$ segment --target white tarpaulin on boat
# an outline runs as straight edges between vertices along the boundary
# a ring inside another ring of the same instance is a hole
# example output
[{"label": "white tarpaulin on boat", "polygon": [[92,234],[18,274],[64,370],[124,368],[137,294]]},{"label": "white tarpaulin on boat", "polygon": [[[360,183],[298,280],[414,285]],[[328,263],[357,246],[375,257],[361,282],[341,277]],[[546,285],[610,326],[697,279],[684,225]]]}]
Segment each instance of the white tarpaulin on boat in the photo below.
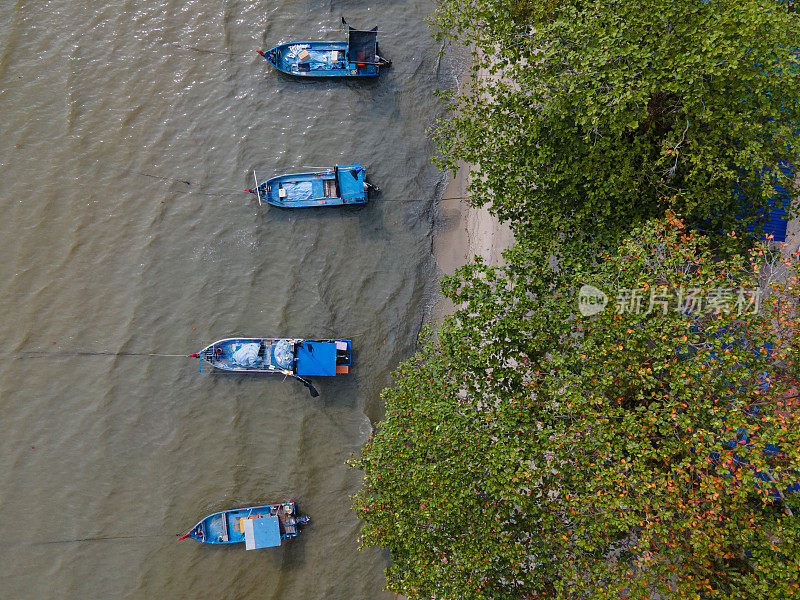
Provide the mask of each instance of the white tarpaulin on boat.
[{"label": "white tarpaulin on boat", "polygon": [[263,516],[263,517],[252,519],[243,519],[242,523],[243,531],[245,535],[245,549],[249,550],[280,546],[281,538],[279,526],[279,518],[276,516]]},{"label": "white tarpaulin on boat", "polygon": [[274,348],[274,361],[280,368],[292,370],[293,366],[293,343],[287,339],[281,339],[276,344]]},{"label": "white tarpaulin on boat", "polygon": [[233,353],[232,358],[234,365],[246,368],[254,367],[258,363],[259,357],[258,357],[260,346],[258,343],[248,343],[243,345]]}]

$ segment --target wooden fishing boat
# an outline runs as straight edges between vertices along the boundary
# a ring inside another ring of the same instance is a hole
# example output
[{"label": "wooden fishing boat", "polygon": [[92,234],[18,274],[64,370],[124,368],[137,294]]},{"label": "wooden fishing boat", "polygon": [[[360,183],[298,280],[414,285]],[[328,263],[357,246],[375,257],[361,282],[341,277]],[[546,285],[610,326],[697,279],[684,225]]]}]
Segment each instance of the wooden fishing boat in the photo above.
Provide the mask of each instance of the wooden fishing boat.
[{"label": "wooden fishing boat", "polygon": [[319,339],[255,338],[226,338],[206,346],[197,354],[189,355],[218,369],[241,373],[275,373],[290,376],[302,382],[314,398],[319,395],[317,391],[305,377],[318,376],[332,376],[349,374],[352,360],[351,340]]},{"label": "wooden fishing boat", "polygon": [[377,27],[367,31],[351,28],[343,18],[342,23],[348,27],[348,39],[343,41],[325,41],[291,42],[276,46],[265,52],[258,51],[269,63],[282,72],[299,77],[377,77],[382,67],[390,67],[391,61],[380,56],[377,38]]},{"label": "wooden fishing boat", "polygon": [[197,357],[216,368],[228,371],[239,372],[278,373],[301,376],[332,376],[349,373],[351,361],[351,340],[315,339],[260,338],[227,338],[215,342],[203,348],[199,354],[191,356]]},{"label": "wooden fishing boat", "polygon": [[263,202],[277,206],[288,208],[331,206],[367,203],[369,190],[380,191],[377,187],[366,181],[366,168],[362,163],[335,167],[314,172],[289,174],[274,177],[259,184],[255,170],[253,173],[256,187],[244,190],[258,196],[259,203]]},{"label": "wooden fishing boat", "polygon": [[294,501],[281,504],[235,509],[218,512],[205,517],[180,539],[190,538],[205,543],[219,545],[245,542],[245,550],[257,549],[280,546],[282,540],[299,536],[302,526],[311,521],[309,516],[297,516]]}]

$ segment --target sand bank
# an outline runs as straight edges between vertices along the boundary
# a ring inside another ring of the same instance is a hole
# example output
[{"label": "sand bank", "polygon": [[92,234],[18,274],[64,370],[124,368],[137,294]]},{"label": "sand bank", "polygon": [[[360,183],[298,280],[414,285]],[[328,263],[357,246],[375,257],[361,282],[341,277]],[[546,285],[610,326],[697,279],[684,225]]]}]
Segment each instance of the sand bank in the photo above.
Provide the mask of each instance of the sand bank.
[{"label": "sand bank", "polygon": [[[433,252],[441,275],[453,274],[457,268],[470,262],[479,254],[487,265],[503,265],[502,251],[514,244],[514,238],[508,223],[502,223],[488,211],[487,207],[473,208],[466,199],[471,165],[461,163],[455,176],[451,178],[437,206],[437,226],[433,243]],[[455,308],[452,302],[440,296],[431,312],[431,318],[437,323]],[[464,47],[460,52],[463,60],[461,74],[458,78],[460,90],[464,90],[470,75],[468,64],[473,53]],[[485,68],[478,71],[478,77],[484,80],[497,79],[498,74],[490,74]]]},{"label": "sand bank", "polygon": [[[461,164],[455,177],[451,178],[438,205],[437,228],[433,243],[433,251],[441,275],[453,274],[457,268],[470,262],[479,254],[487,265],[503,265],[502,251],[513,244],[514,238],[508,223],[499,221],[495,216],[491,215],[486,207],[473,208],[465,199],[469,182],[469,165]],[[431,318],[437,323],[456,308],[450,300],[440,297],[432,311]]]}]

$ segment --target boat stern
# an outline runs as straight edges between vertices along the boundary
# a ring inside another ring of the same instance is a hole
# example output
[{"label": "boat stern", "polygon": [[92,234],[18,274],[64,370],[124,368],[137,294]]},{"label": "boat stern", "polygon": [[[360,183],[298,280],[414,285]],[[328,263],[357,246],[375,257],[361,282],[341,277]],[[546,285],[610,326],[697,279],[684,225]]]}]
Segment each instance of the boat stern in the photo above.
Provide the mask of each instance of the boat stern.
[{"label": "boat stern", "polygon": [[294,502],[288,502],[279,508],[278,514],[281,526],[281,538],[292,538],[300,535],[302,527],[310,522],[310,517],[306,516],[298,516],[296,510],[296,506]]},{"label": "boat stern", "polygon": [[304,340],[297,343],[295,350],[295,368],[297,376],[331,376],[349,374],[351,363],[351,342],[347,340]]},{"label": "boat stern", "polygon": [[354,164],[337,167],[336,172],[340,197],[343,203],[364,203],[368,200],[367,191],[370,186],[366,180],[366,167],[362,164]]},{"label": "boat stern", "polygon": [[349,340],[336,340],[337,351],[336,360],[336,371],[337,375],[349,374],[352,363],[352,342]]}]

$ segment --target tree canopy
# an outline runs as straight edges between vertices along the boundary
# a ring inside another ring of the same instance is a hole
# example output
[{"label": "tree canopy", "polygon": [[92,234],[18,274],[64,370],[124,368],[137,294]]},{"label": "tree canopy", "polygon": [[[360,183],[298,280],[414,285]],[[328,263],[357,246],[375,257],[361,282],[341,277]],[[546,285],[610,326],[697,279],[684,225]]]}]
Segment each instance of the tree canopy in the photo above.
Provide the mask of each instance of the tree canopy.
[{"label": "tree canopy", "polygon": [[[798,481],[800,432],[794,410],[798,401],[786,392],[776,361],[785,359],[789,344],[773,338],[771,323],[755,307],[756,277],[750,260],[714,258],[707,238],[688,233],[675,218],[641,226],[595,269],[551,291],[536,277],[547,256],[518,250],[513,264],[501,269],[472,264],[448,282],[448,295],[463,306],[435,337],[429,333],[421,353],[398,368],[393,385],[385,391],[387,415],[354,465],[365,472],[364,488],[354,499],[356,514],[365,521],[360,542],[388,547],[393,561],[386,579],[389,589],[410,598],[649,598],[654,591],[665,597],[784,598],[800,578],[799,496],[787,492]],[[610,304],[595,317],[575,317],[579,282],[589,283],[610,294]],[[638,289],[643,300],[636,312],[629,291]],[[694,289],[695,305],[685,304]]]},{"label": "tree canopy", "polygon": [[[444,0],[438,12],[438,34],[443,40],[458,39],[474,48],[475,67],[467,91],[453,97],[451,114],[440,123],[438,140],[441,165],[452,168],[460,159],[474,165],[471,193],[475,205],[487,204],[531,243],[570,242],[571,250],[616,241],[638,222],[663,215],[668,208],[683,216],[689,224],[711,233],[741,230],[763,217],[774,193],[773,183],[788,184],[778,165],[794,163],[800,117],[797,41],[800,37],[800,19],[776,0],[573,0],[470,0]],[[746,195],[746,203],[733,194],[735,189]]]},{"label": "tree canopy", "polygon": [[[435,132],[442,167],[471,164],[470,200],[510,222],[516,240],[502,267],[486,267],[479,258],[442,282],[443,293],[460,308],[434,332],[426,328],[419,354],[400,365],[384,395],[386,415],[353,465],[364,472],[364,488],[352,499],[356,513],[364,522],[360,543],[389,549],[388,588],[411,599],[776,598],[800,597],[800,447],[797,334],[800,329],[800,292],[794,260],[783,265],[776,247],[758,244],[748,232],[768,211],[776,182],[792,187],[780,167],[795,164],[800,121],[798,52],[800,22],[783,1],[759,0],[441,0],[434,34],[446,42],[460,41],[473,49],[474,68],[465,90],[451,95],[451,109]],[[782,286],[769,284],[777,263],[788,269]]]}]

